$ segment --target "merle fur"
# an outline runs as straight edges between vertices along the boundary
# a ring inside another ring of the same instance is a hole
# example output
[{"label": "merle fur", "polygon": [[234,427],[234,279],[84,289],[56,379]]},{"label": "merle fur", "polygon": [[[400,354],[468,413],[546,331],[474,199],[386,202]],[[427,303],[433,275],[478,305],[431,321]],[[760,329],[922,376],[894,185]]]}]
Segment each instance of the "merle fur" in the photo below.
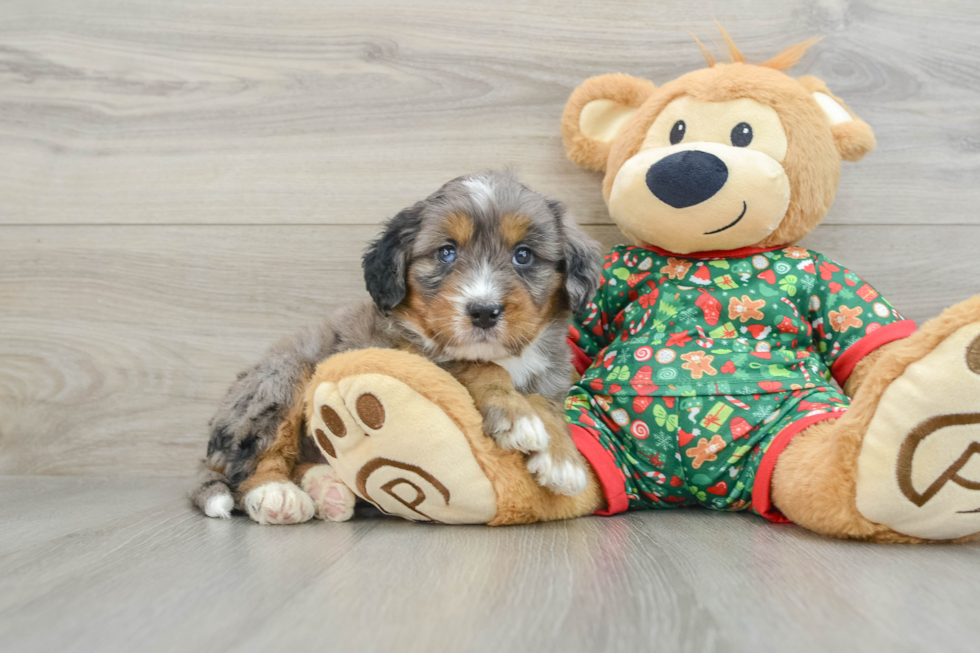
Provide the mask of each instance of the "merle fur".
[{"label": "merle fur", "polygon": [[[535,232],[528,236],[542,255],[543,265],[526,272],[525,282],[534,295],[538,277],[547,274],[546,267],[565,275],[564,292],[570,309],[580,310],[592,297],[601,275],[599,246],[577,228],[562,203],[544,198],[519,182],[511,174],[490,171],[453,179],[425,200],[403,210],[387,222],[380,237],[369,245],[362,261],[367,289],[372,300],[350,304],[330,314],[318,325],[306,328],[273,346],[257,364],[240,373],[224,397],[210,423],[210,440],[192,501],[204,511],[209,499],[219,495],[232,495],[241,507],[236,487],[254,473],[259,455],[273,443],[277,429],[293,402],[298,385],[325,358],[344,351],[371,347],[390,348],[407,343],[425,349],[419,335],[392,315],[392,309],[405,299],[409,268],[431,266],[432,252],[439,242],[438,226],[443,216],[452,211],[463,211],[488,225],[507,212],[520,212],[535,216]],[[540,333],[535,346],[553,363],[548,370],[531,375],[518,390],[562,401],[572,368],[565,338],[567,327],[564,317],[551,323]],[[488,237],[478,255],[486,257],[510,256]],[[491,197],[477,198],[468,183],[477,180],[493,190]],[[444,353],[429,350],[427,354],[435,363],[449,366],[453,361]],[[439,280],[436,275],[428,280],[434,292],[438,292]]]}]

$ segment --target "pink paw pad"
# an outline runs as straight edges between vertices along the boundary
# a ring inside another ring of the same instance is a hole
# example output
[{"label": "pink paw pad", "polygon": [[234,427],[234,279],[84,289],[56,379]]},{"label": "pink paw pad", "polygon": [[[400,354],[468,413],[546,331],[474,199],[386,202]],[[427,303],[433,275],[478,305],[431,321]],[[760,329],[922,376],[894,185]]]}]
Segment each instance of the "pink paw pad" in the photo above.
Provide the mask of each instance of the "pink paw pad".
[{"label": "pink paw pad", "polygon": [[346,521],[352,516],[355,502],[355,496],[335,475],[334,471],[328,466],[324,465],[310,470],[303,478],[303,486],[314,502],[318,517],[332,521]]}]

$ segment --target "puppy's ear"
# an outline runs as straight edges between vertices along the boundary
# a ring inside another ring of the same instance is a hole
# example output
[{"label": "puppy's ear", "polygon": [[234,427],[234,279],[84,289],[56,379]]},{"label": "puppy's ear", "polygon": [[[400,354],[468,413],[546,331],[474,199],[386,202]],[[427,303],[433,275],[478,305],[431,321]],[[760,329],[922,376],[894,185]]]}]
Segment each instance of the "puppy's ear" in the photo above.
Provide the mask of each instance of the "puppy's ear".
[{"label": "puppy's ear", "polygon": [[589,78],[573,91],[563,111],[561,128],[567,156],[581,167],[604,171],[611,145],[627,121],[655,90],[653,83],[643,79],[616,73]]},{"label": "puppy's ear", "polygon": [[370,244],[363,257],[362,264],[367,289],[378,308],[385,314],[405,298],[408,266],[412,247],[421,224],[421,215],[424,203],[420,202],[403,210],[387,221],[381,236]]},{"label": "puppy's ear", "polygon": [[815,76],[802,76],[797,81],[806,88],[821,108],[830,127],[837,148],[843,160],[858,161],[876,148],[876,139],[870,126],[850,110],[839,97],[832,94],[824,82]]},{"label": "puppy's ear", "polygon": [[548,205],[560,224],[565,237],[564,250],[564,258],[561,269],[565,276],[565,289],[571,310],[576,313],[581,312],[592,299],[599,286],[602,272],[602,262],[600,245],[580,229],[562,202],[549,200]]}]

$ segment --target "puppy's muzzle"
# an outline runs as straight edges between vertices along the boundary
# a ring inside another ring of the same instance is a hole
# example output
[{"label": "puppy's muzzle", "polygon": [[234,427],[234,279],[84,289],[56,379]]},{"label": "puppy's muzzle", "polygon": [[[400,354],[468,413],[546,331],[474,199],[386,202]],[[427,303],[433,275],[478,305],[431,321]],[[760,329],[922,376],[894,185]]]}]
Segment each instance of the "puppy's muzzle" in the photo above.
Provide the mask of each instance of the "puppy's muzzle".
[{"label": "puppy's muzzle", "polygon": [[467,308],[472,324],[478,328],[487,329],[491,328],[497,324],[504,309],[503,305],[497,304],[470,304]]},{"label": "puppy's muzzle", "polygon": [[728,168],[720,158],[707,152],[696,150],[687,150],[670,155],[656,162],[647,170],[646,183],[651,192],[662,202],[678,209],[696,205],[714,196],[726,184],[728,177]]}]

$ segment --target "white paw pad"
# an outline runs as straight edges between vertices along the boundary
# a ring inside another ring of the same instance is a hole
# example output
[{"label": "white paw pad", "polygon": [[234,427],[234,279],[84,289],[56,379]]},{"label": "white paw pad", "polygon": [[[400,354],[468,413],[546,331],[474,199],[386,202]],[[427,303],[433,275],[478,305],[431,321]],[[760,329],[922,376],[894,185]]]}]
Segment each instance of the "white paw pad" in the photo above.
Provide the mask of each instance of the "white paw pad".
[{"label": "white paw pad", "polygon": [[356,498],[354,494],[340,479],[336,472],[329,465],[317,465],[306,472],[302,479],[302,489],[310,496],[315,506],[315,516],[320,519],[331,521],[348,521],[353,515]]},{"label": "white paw pad", "polygon": [[533,454],[528,459],[527,468],[535,477],[539,484],[558,494],[573,496],[579,494],[585,490],[588,482],[588,475],[584,466],[574,459],[556,460],[546,451]]},{"label": "white paw pad", "polygon": [[549,436],[542,420],[536,416],[521,417],[516,420],[510,431],[502,433],[495,438],[501,448],[521,451],[525,453],[531,453],[545,450],[548,446]]},{"label": "white paw pad", "polygon": [[306,522],[314,516],[315,508],[313,501],[304,491],[291,482],[272,482],[260,486],[250,491],[245,497],[244,504],[249,516],[255,521],[261,524],[292,524]]}]

